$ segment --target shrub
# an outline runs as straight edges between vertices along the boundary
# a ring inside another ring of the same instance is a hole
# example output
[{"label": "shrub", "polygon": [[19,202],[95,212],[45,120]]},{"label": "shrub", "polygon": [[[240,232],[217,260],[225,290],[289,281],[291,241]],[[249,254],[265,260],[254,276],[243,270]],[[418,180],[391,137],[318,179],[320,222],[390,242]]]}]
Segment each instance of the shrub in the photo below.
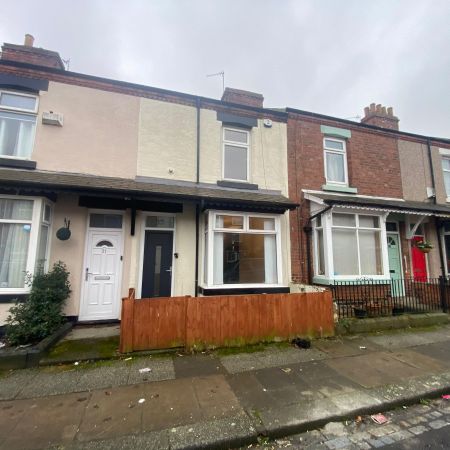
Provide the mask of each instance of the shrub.
[{"label": "shrub", "polygon": [[62,313],[62,309],[70,293],[69,273],[66,268],[65,264],[58,261],[48,273],[39,273],[33,276],[28,276],[27,281],[27,285],[31,286],[31,291],[26,300],[18,303],[10,308],[10,314],[6,320],[6,335],[8,342],[12,345],[18,345],[29,344],[37,342],[48,336],[61,326],[65,319]]}]

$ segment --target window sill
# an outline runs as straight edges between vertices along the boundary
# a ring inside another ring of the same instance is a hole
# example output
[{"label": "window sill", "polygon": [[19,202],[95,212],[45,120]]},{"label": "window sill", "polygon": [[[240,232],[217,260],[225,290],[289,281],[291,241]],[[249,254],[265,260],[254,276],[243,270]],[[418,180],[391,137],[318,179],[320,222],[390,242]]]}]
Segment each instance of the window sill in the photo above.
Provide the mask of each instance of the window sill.
[{"label": "window sill", "polygon": [[446,200],[446,202],[450,203],[450,197],[447,197]]},{"label": "window sill", "polygon": [[342,192],[346,193],[357,194],[357,188],[354,188],[342,185],[324,184],[326,185],[322,185],[322,190],[327,191]]},{"label": "window sill", "polygon": [[240,181],[219,180],[218,179],[217,184],[218,186],[222,187],[239,189],[256,190],[258,189],[258,185],[243,181],[239,182]]},{"label": "window sill", "polygon": [[210,288],[199,286],[199,293],[205,296],[224,295],[240,295],[244,294],[285,293],[290,293],[290,288],[286,286],[278,286],[256,287],[250,287],[243,285],[240,287],[229,287],[225,286],[220,288],[214,287],[215,288]]},{"label": "window sill", "polygon": [[23,293],[23,291],[20,293],[15,293],[17,294],[10,293],[0,292],[0,304],[11,303],[15,303],[18,301],[24,300],[28,297],[29,293]]},{"label": "window sill", "polygon": [[37,165],[36,161],[25,159],[21,159],[9,158],[0,156],[0,166],[4,167],[17,168],[32,170],[36,169],[36,165]]}]

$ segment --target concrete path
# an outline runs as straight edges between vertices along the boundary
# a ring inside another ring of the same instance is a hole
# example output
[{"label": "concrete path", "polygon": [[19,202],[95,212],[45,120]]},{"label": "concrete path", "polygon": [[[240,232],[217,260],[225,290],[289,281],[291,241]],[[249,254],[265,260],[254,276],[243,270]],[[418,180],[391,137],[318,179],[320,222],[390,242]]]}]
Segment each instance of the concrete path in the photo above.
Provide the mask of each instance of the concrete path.
[{"label": "concrete path", "polygon": [[281,436],[298,432],[356,414],[381,411],[450,389],[450,325],[433,331],[410,332],[314,341],[311,349],[305,350],[282,346],[270,346],[264,351],[221,356],[217,353],[186,356],[149,357],[16,371],[5,374],[0,379],[0,449],[73,448],[189,448],[234,447],[256,442],[258,435]]}]

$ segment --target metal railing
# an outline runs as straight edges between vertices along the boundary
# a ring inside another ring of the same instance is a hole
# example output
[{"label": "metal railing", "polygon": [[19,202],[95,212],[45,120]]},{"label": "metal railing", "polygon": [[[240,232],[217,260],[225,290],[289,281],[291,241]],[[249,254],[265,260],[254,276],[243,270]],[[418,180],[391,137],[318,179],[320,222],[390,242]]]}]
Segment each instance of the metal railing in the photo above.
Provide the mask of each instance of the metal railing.
[{"label": "metal railing", "polygon": [[437,312],[448,312],[448,306],[450,299],[450,281],[444,277],[435,278],[411,279],[412,278],[385,280],[335,281],[330,287],[339,318],[350,318],[355,317],[359,318],[396,315],[416,313]]}]

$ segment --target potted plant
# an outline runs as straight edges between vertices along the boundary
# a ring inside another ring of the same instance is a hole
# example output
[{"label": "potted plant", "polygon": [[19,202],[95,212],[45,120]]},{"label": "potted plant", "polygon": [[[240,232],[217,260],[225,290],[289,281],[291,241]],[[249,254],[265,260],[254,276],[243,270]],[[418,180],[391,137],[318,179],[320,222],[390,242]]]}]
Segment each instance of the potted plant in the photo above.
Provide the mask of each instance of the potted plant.
[{"label": "potted plant", "polygon": [[432,244],[424,240],[420,240],[422,241],[417,241],[415,244],[416,248],[418,248],[421,252],[425,253],[429,253],[434,247]]}]

